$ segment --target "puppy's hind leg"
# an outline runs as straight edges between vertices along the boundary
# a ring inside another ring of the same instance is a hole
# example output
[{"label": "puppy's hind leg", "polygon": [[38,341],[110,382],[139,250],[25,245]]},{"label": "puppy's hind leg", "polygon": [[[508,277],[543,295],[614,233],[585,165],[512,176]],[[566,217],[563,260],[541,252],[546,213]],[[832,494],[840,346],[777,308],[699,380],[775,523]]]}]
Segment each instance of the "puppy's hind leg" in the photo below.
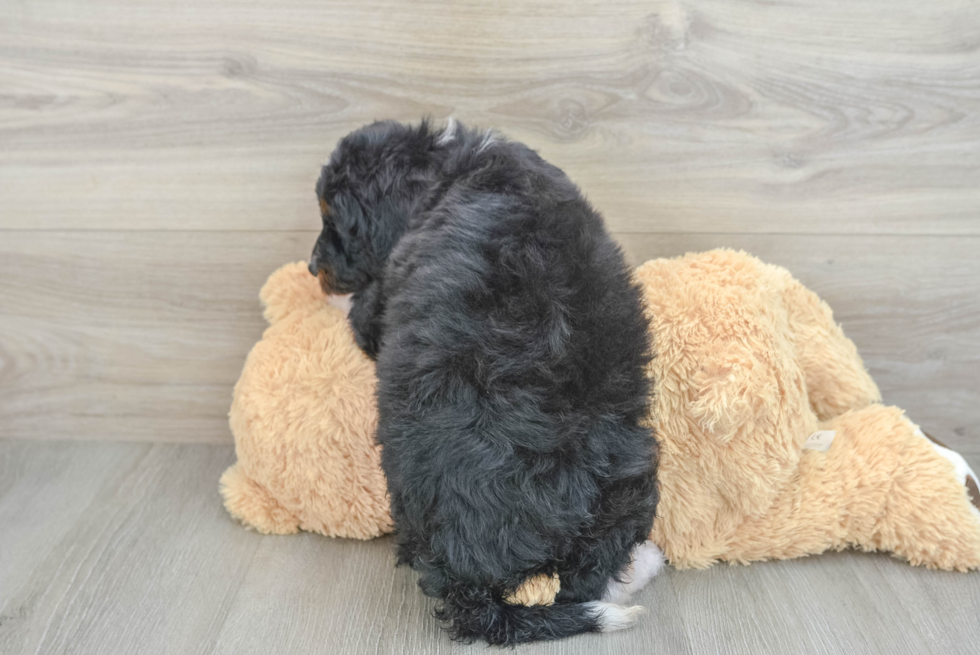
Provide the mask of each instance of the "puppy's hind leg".
[{"label": "puppy's hind leg", "polygon": [[627,606],[632,596],[644,586],[664,568],[664,555],[658,546],[648,540],[633,547],[631,564],[617,577],[610,578],[601,601],[587,603],[594,613],[603,633],[628,628],[646,609],[639,605]]},{"label": "puppy's hind leg", "polygon": [[[623,580],[627,593],[608,594],[609,599],[621,600],[646,583],[662,567],[663,557],[658,548],[639,540],[649,534],[653,522],[658,497],[653,466],[655,461],[655,446],[650,438],[651,453],[642,455],[644,462],[651,462],[649,469],[638,466],[632,475],[618,479],[606,489],[594,515],[596,520],[591,535],[582,537],[569,544],[569,550],[563,554],[563,566],[558,570],[561,586],[557,602],[595,603],[607,607],[597,619],[601,630],[606,631],[624,627],[633,621],[641,608],[628,608],[607,601],[607,593],[611,580]],[[628,568],[635,559],[637,569],[634,576],[629,573]]]},{"label": "puppy's hind leg", "polygon": [[625,571],[619,575],[620,580],[610,579],[602,600],[609,603],[622,604],[628,602],[633,595],[648,584],[663,568],[665,560],[663,553],[659,547],[648,539],[634,548],[632,552],[632,561]]},{"label": "puppy's hind leg", "polygon": [[629,551],[615,546],[615,539],[604,543],[585,544],[576,557],[567,561],[568,566],[559,571],[561,588],[555,602],[562,603],[584,603],[601,631],[608,632],[629,627],[645,609],[639,606],[625,606],[619,603],[628,599],[628,595],[618,595],[614,598],[608,597],[606,593],[612,578],[629,565]]},{"label": "puppy's hind leg", "polygon": [[[603,566],[598,566],[598,570],[584,568],[575,573],[566,573],[560,576],[562,588],[555,600],[561,606],[565,604],[582,603],[585,598],[592,598],[581,605],[588,610],[590,616],[595,622],[599,631],[608,632],[624,629],[631,626],[646,609],[641,606],[627,606],[609,601],[603,597],[603,591],[607,585],[613,570],[603,570]],[[592,561],[591,566],[597,565]]]}]

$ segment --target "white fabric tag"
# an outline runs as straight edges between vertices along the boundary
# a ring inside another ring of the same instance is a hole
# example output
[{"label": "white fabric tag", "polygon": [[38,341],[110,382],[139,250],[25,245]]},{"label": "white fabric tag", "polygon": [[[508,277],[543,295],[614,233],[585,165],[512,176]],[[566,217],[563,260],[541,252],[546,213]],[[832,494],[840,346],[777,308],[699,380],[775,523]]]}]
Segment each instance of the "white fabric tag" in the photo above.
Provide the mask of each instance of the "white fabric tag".
[{"label": "white fabric tag", "polygon": [[836,435],[836,431],[832,430],[818,431],[810,435],[806,440],[803,446],[803,450],[812,450],[820,452],[827,452],[830,448]]}]

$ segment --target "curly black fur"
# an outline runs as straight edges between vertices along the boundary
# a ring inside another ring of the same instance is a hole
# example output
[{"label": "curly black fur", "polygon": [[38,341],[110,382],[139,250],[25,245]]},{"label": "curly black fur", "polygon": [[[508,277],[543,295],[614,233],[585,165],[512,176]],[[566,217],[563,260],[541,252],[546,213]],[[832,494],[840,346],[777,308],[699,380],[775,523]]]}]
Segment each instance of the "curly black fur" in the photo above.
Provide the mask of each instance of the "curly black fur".
[{"label": "curly black fur", "polygon": [[[340,142],[317,183],[324,224],[310,266],[330,293],[354,293],[350,321],[360,346],[377,361],[379,422],[378,434],[397,534],[399,560],[419,572],[422,591],[443,601],[438,612],[455,638],[505,644],[560,637],[600,629],[602,623],[590,602],[600,599],[610,579],[627,567],[632,547],[648,536],[655,513],[657,444],[645,426],[650,388],[644,371],[651,355],[641,296],[621,253],[575,185],[561,172],[524,145],[474,130],[379,122],[355,131]],[[555,606],[511,606],[502,599],[531,575],[558,573],[562,586]]]}]

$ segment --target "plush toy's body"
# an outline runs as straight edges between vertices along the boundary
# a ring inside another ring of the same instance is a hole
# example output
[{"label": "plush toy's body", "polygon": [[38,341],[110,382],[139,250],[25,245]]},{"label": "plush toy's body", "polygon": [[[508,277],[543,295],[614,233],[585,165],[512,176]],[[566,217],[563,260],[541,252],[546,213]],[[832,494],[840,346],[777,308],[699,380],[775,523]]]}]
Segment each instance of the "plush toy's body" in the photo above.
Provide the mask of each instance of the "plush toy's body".
[{"label": "plush toy's body", "polygon": [[[980,519],[952,465],[898,408],[881,406],[879,391],[865,369],[855,347],[834,321],[830,308],[784,270],[741,253],[716,251],[676,259],[649,261],[636,271],[645,292],[658,355],[650,366],[656,385],[654,414],[661,443],[661,504],[652,537],[675,567],[705,567],[719,560],[738,562],[789,558],[847,547],[894,552],[914,564],[961,569],[980,567]],[[809,437],[818,431],[835,432],[827,452],[803,448]]]},{"label": "plush toy's body", "polygon": [[[898,409],[884,406],[854,347],[833,320],[830,308],[783,270],[741,253],[724,250],[646,263],[636,273],[645,291],[657,355],[650,367],[657,389],[651,413],[661,444],[660,470],[661,502],[651,536],[675,567],[704,567],[720,560],[739,562],[795,557],[848,547],[888,551],[924,566],[964,570],[980,567],[980,511],[970,503],[965,461],[928,440]],[[233,515],[261,532],[285,534],[302,528],[331,536],[370,538],[392,530],[373,432],[375,425],[373,365],[355,345],[341,309],[329,306],[303,262],[276,271],[261,292],[271,326],[251,353],[237,387],[230,417],[239,461],[221,477],[226,506]],[[516,597],[526,604],[549,601],[559,581],[542,578],[540,589],[521,589]],[[812,440],[825,450],[804,448],[810,436]]]}]

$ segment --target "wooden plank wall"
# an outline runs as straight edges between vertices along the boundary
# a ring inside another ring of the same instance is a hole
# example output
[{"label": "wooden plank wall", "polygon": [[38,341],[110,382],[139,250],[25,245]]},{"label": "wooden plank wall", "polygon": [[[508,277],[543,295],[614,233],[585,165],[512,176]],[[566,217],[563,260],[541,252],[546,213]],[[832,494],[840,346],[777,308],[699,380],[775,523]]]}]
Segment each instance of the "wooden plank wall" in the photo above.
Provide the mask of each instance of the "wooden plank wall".
[{"label": "wooden plank wall", "polygon": [[635,261],[720,246],[742,248],[788,268],[831,303],[890,401],[958,449],[980,451],[980,11],[975,0],[817,0],[684,0],[447,2],[290,0],[280,2],[153,0],[27,0],[0,5],[0,437],[229,442],[225,413],[246,351],[263,331],[256,291],[276,265],[307,257],[319,225],[313,186],[319,167],[342,134],[374,118],[458,117],[530,143],[580,183]]}]

